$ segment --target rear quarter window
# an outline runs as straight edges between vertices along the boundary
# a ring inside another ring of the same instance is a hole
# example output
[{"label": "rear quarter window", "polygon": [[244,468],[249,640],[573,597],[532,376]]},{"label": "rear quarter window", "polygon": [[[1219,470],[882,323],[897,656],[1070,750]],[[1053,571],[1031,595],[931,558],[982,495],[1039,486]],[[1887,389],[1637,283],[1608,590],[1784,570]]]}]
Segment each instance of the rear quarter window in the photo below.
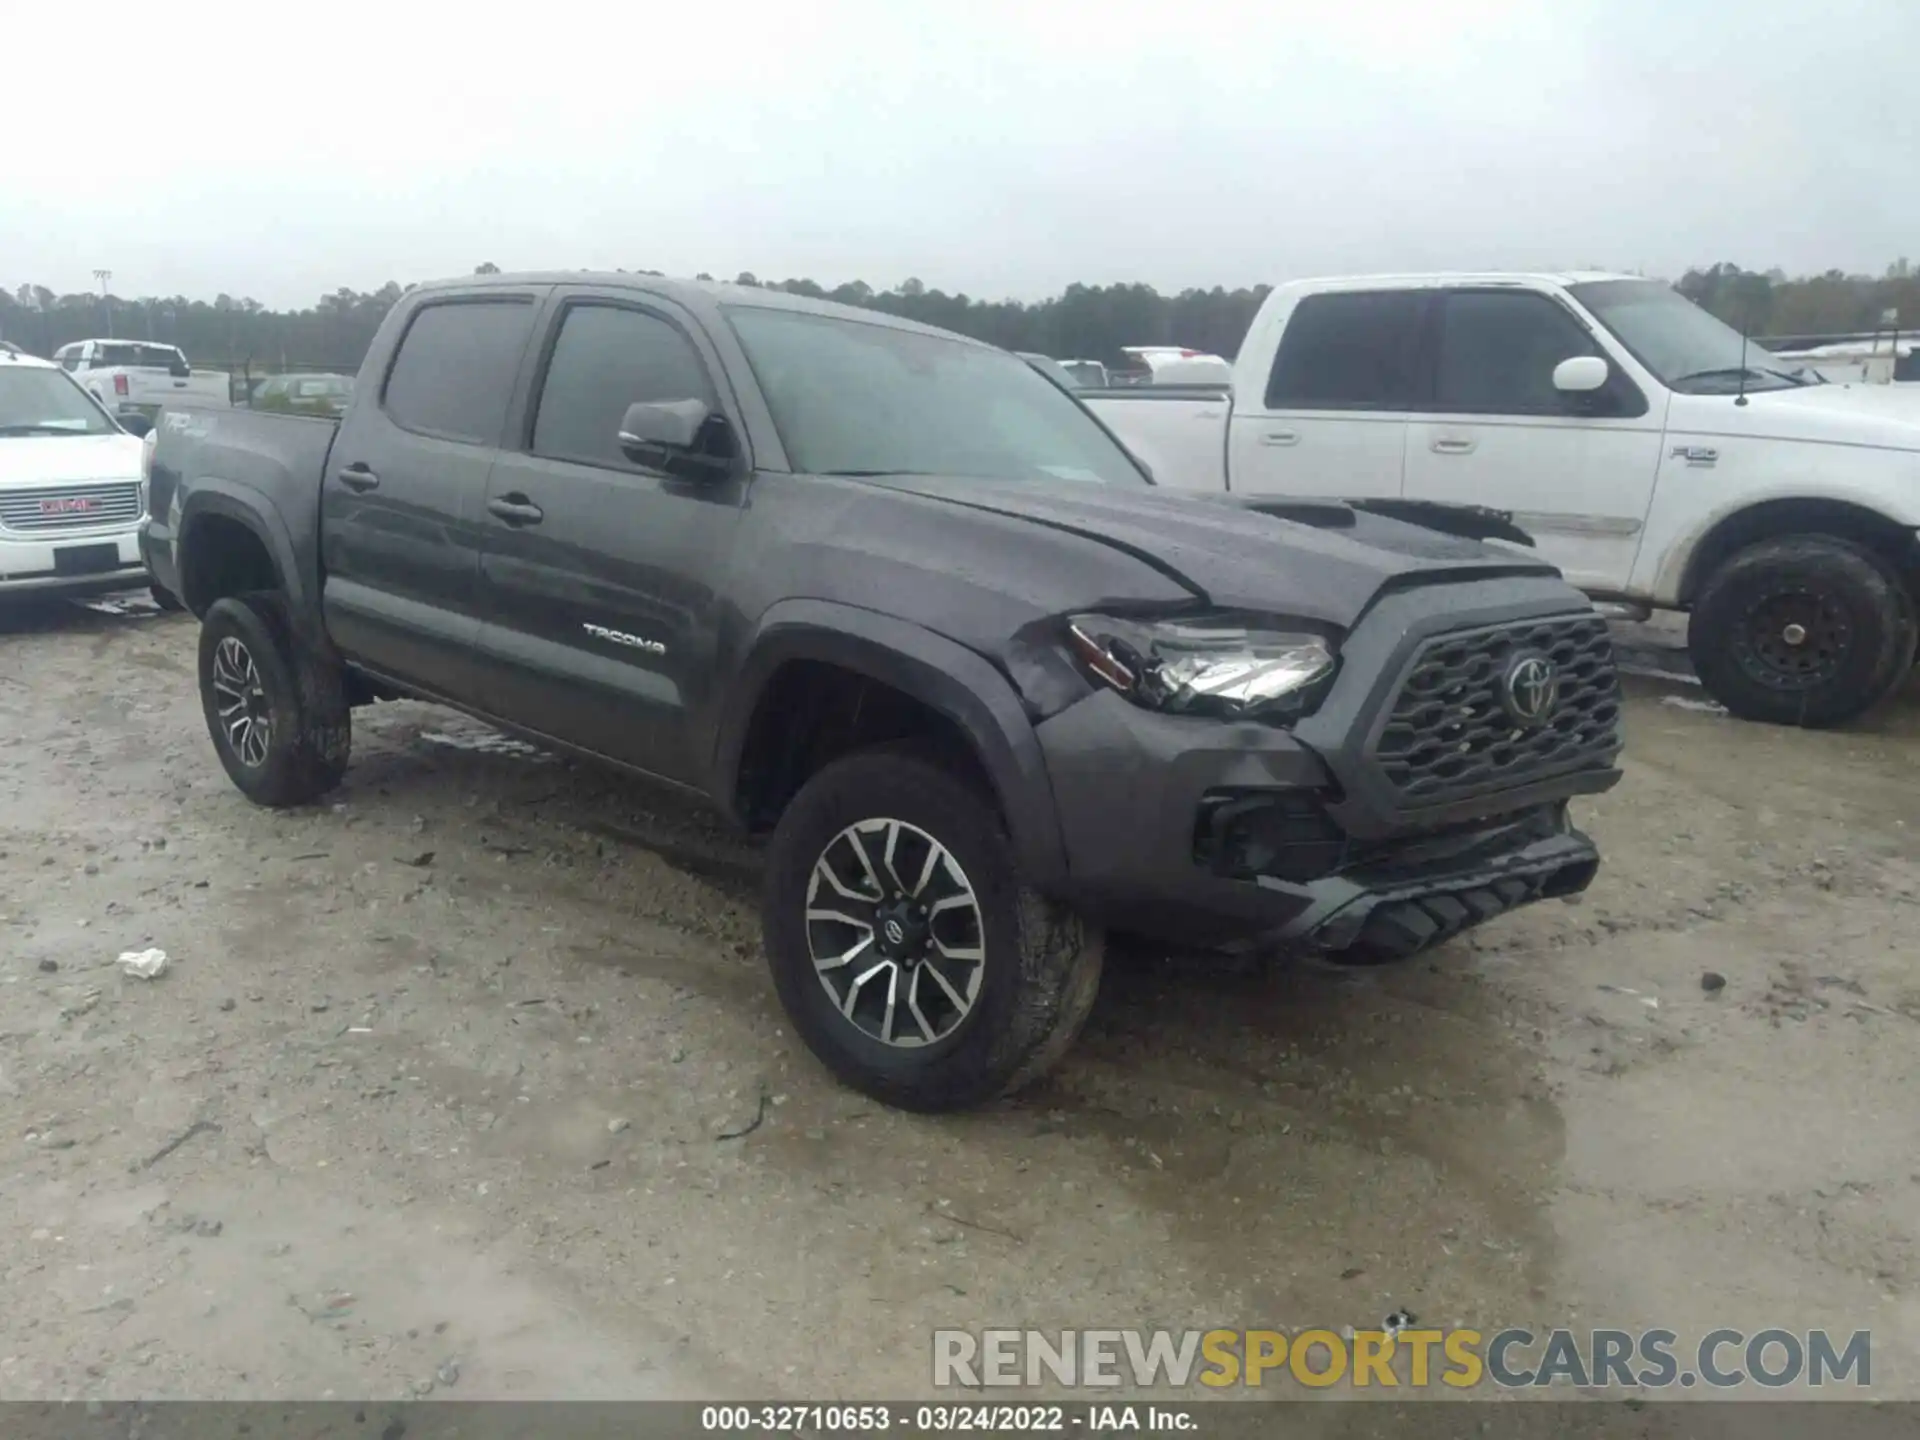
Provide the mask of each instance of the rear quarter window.
[{"label": "rear quarter window", "polygon": [[436,437],[477,444],[498,445],[514,380],[531,331],[534,307],[525,299],[446,300],[422,306],[411,319],[386,377],[382,400],[387,415],[403,428]]}]

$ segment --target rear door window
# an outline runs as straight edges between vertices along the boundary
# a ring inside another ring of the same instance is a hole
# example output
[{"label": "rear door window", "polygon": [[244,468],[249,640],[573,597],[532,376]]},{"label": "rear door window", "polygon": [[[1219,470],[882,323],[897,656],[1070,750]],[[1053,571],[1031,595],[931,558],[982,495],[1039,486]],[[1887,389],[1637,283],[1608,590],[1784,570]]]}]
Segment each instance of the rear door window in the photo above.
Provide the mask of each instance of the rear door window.
[{"label": "rear door window", "polygon": [[1420,332],[1429,296],[1423,291],[1329,292],[1301,299],[1288,319],[1267,387],[1266,404],[1269,409],[1407,409],[1418,401]]},{"label": "rear door window", "polygon": [[391,419],[404,428],[435,437],[478,444],[498,445],[513,384],[532,326],[534,307],[528,300],[504,299],[477,301],[449,301],[424,305],[411,320],[386,378],[382,405]]}]

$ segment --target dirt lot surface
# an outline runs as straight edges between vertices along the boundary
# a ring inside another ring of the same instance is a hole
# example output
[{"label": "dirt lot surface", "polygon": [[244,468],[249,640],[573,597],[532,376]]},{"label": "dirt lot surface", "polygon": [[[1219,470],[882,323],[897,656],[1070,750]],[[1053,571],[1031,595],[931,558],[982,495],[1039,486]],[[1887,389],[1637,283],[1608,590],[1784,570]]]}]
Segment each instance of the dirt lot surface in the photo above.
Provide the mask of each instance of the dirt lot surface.
[{"label": "dirt lot surface", "polygon": [[[192,620],[54,605],[0,619],[0,1398],[145,1397],[919,1396],[926,1393],[935,1326],[1370,1326],[1398,1307],[1433,1325],[1872,1330],[1876,1393],[1920,1397],[1920,977],[1914,698],[1848,734],[1772,731],[1711,714],[1687,684],[1633,679],[1626,783],[1579,810],[1605,849],[1604,873],[1581,904],[1537,906],[1404,968],[1356,974],[1120,952],[1085,1038],[1049,1083],[1012,1104],[953,1118],[887,1112],[830,1082],[782,1023],[758,954],[755,855],[669,799],[526,749],[440,710],[397,704],[358,714],[355,763],[334,804],[280,815],[246,805],[218,768],[197,711]],[[156,945],[171,961],[157,980],[123,976],[114,957]]]}]

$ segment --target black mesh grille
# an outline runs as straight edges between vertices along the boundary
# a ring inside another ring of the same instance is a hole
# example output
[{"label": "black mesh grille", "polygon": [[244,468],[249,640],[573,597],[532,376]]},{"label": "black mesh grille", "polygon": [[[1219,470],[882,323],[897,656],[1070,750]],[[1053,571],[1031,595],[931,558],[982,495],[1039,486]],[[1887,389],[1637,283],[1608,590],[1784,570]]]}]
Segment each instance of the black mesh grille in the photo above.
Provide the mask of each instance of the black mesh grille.
[{"label": "black mesh grille", "polygon": [[[1402,685],[1373,755],[1403,803],[1422,805],[1488,793],[1608,761],[1617,748],[1620,701],[1606,620],[1590,613],[1436,636],[1422,646]],[[1527,653],[1546,657],[1557,671],[1558,695],[1544,722],[1531,727],[1518,724],[1508,712],[1504,691],[1510,665]]]}]

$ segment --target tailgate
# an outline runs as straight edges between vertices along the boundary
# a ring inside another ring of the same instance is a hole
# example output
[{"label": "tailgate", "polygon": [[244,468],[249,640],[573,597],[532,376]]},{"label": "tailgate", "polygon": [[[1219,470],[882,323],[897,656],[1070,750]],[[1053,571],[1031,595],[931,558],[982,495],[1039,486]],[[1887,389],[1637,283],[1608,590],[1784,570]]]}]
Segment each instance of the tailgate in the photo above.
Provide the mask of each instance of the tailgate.
[{"label": "tailgate", "polygon": [[119,408],[135,410],[152,417],[166,404],[186,404],[221,407],[231,404],[228,376],[214,372],[196,372],[189,377],[176,377],[165,371],[130,371],[128,375],[128,395],[113,397]]}]

